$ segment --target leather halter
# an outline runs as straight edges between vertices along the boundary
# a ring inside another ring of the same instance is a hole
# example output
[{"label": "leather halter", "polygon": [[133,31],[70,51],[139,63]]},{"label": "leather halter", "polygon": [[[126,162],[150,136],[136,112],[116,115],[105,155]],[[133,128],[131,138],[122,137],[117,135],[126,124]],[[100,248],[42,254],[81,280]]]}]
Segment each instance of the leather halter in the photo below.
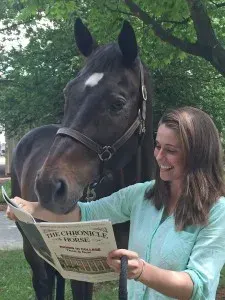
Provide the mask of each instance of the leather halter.
[{"label": "leather halter", "polygon": [[[68,136],[78,141],[84,145],[88,148],[97,153],[102,163],[109,161],[118,150],[130,139],[137,129],[139,129],[139,135],[142,139],[145,133],[146,109],[147,91],[144,81],[144,71],[142,63],[140,61],[140,84],[142,99],[141,105],[138,111],[138,114],[135,120],[125,133],[116,141],[111,145],[106,145],[104,146],[100,145],[90,138],[82,133],[76,130],[70,128],[62,127],[57,131],[56,135],[63,135]],[[94,195],[88,200],[94,200],[95,196],[94,190],[96,185],[100,183],[102,178],[100,177],[99,182],[92,184],[88,186],[89,193]]]},{"label": "leather halter", "polygon": [[69,128],[61,128],[57,131],[57,135],[60,134],[69,136],[85,145],[88,148],[92,150],[97,153],[101,161],[106,161],[110,160],[115,152],[117,152],[126,141],[132,136],[141,123],[139,115],[129,129],[125,132],[123,136],[118,139],[113,145],[109,146],[102,146],[98,144],[94,141],[80,132]]}]

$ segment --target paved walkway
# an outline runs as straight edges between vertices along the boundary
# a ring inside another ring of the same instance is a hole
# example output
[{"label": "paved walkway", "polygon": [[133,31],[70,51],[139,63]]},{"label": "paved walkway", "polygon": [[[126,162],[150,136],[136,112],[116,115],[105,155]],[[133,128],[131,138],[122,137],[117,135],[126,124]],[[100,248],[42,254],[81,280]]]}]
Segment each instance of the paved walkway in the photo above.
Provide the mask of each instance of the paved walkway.
[{"label": "paved walkway", "polygon": [[16,223],[12,221],[7,219],[5,215],[5,211],[1,211],[0,214],[0,250],[6,250],[17,249],[21,249],[22,247],[22,238],[20,233],[15,224]]},{"label": "paved walkway", "polygon": [[[0,250],[3,250],[18,249],[22,248],[22,239],[21,235],[14,222],[6,218],[5,211],[0,211]],[[0,186],[6,181],[10,179],[8,178],[2,178],[1,176],[4,176],[5,158],[1,156],[0,155]]]},{"label": "paved walkway", "polygon": [[0,174],[1,176],[5,174],[5,157],[4,156],[0,156]]}]

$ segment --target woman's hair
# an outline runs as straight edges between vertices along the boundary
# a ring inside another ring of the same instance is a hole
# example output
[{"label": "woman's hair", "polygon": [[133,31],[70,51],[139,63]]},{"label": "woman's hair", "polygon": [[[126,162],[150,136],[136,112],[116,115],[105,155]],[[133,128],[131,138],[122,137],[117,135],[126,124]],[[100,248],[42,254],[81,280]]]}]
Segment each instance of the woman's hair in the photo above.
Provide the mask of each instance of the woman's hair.
[{"label": "woman's hair", "polygon": [[[159,123],[159,126],[163,124],[167,127],[174,130],[181,143],[181,147],[184,154],[185,174],[181,196],[176,206],[174,213],[176,228],[181,230],[190,225],[202,225],[207,224],[209,215],[210,208],[218,199],[221,195],[225,195],[225,191],[222,148],[218,132],[211,118],[206,113],[199,109],[191,107],[183,107],[166,112],[162,117]],[[154,188],[146,192],[146,197],[152,201],[158,210],[163,206],[167,207],[167,200],[170,196],[170,183],[161,179],[158,164],[156,170],[156,177]]]}]

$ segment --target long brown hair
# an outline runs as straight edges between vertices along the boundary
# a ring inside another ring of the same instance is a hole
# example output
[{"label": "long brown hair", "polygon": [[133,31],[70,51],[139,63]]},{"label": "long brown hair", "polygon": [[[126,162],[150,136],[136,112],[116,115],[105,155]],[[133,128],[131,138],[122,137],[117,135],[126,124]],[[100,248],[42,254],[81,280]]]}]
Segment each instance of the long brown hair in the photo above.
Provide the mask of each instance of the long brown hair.
[{"label": "long brown hair", "polygon": [[[182,194],[178,201],[174,212],[175,222],[177,230],[181,230],[190,225],[202,225],[207,224],[210,209],[221,195],[225,195],[225,191],[222,148],[218,132],[211,118],[206,113],[199,109],[191,107],[183,107],[166,112],[162,117],[159,123],[159,126],[163,124],[167,127],[173,129],[176,133],[181,142],[182,150],[184,154],[186,175],[184,179]],[[154,188],[146,192],[146,197],[152,201],[157,209],[167,205],[167,200],[170,195],[170,183],[162,180],[159,175],[159,168],[157,165],[156,170],[155,183]]]}]

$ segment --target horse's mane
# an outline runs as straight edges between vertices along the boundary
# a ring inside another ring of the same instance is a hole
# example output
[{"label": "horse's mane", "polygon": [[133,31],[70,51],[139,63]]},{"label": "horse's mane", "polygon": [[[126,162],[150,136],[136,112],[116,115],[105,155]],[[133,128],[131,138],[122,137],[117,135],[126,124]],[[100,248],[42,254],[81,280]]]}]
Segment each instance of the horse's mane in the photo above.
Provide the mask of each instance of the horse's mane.
[{"label": "horse's mane", "polygon": [[78,76],[80,75],[91,74],[95,72],[110,72],[124,68],[124,65],[122,60],[123,58],[121,51],[118,44],[116,43],[110,43],[110,44],[99,46],[86,61],[85,67],[81,70]]}]

